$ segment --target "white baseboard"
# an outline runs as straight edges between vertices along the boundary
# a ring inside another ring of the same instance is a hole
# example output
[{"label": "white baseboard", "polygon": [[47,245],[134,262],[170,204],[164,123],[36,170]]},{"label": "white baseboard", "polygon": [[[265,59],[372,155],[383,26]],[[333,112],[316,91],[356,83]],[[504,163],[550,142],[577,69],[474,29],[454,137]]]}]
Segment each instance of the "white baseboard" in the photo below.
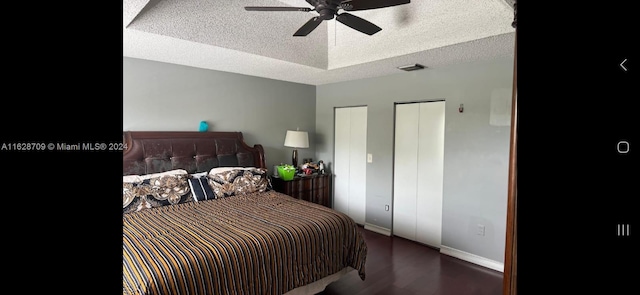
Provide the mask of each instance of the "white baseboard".
[{"label": "white baseboard", "polygon": [[391,236],[391,230],[386,228],[385,228],[375,225],[367,223],[365,223],[364,228],[371,231],[388,236]]},{"label": "white baseboard", "polygon": [[440,253],[460,259],[469,262],[491,269],[501,272],[504,272],[504,263],[503,263],[489,259],[473,254],[445,246],[440,246]]}]

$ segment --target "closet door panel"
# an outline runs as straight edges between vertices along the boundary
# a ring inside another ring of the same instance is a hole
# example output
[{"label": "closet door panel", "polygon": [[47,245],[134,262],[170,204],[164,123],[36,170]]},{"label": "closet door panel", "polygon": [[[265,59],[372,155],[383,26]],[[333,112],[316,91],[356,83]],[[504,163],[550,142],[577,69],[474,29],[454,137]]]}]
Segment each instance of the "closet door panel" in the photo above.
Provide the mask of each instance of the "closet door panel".
[{"label": "closet door panel", "polygon": [[365,224],[366,198],[366,156],[367,152],[366,148],[367,136],[367,107],[352,107],[350,114],[350,141],[349,168],[350,172],[349,183],[349,214],[357,224]]},{"label": "closet door panel", "polygon": [[396,106],[395,136],[394,143],[394,166],[393,225],[393,234],[408,239],[415,240],[417,211],[416,210],[416,202],[418,175],[417,176],[418,162],[418,145],[417,138],[418,134],[419,108],[417,104],[401,104]]},{"label": "closet door panel", "polygon": [[334,204],[333,208],[338,211],[349,214],[349,207],[350,163],[350,141],[351,136],[350,109],[346,108],[335,108],[335,128],[334,132],[335,136],[334,151],[333,176],[334,176]]},{"label": "closet door panel", "polygon": [[444,132],[444,102],[428,102],[419,104],[418,143],[417,176],[418,174],[417,189],[417,199],[416,208],[418,213],[417,216],[416,241],[438,248],[441,246],[442,202],[443,186]]}]

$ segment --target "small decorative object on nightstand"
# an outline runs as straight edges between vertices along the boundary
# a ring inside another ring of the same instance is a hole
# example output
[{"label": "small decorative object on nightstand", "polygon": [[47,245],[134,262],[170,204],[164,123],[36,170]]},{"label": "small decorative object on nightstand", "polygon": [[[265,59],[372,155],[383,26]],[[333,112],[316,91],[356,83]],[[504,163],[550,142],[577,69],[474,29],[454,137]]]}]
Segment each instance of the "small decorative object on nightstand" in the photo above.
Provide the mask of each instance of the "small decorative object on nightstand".
[{"label": "small decorative object on nightstand", "polygon": [[290,181],[285,181],[280,178],[273,178],[272,181],[273,189],[279,192],[286,194],[295,198],[315,203],[331,208],[330,193],[330,175],[312,174],[313,175],[301,176],[297,176]]},{"label": "small decorative object on nightstand", "polygon": [[208,129],[208,123],[205,121],[201,121],[199,125],[199,132],[206,132]]},{"label": "small decorative object on nightstand", "polygon": [[279,165],[281,166],[277,166],[279,178],[285,181],[290,181],[294,178],[296,171],[295,167],[291,165]]}]

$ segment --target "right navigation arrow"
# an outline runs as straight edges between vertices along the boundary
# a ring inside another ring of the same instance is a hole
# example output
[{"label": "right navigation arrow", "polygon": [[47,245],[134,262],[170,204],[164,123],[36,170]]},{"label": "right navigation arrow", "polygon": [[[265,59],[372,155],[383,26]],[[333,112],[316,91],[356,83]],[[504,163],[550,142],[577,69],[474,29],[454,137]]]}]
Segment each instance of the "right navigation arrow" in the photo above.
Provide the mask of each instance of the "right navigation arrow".
[{"label": "right navigation arrow", "polygon": [[628,59],[624,59],[620,64],[620,66],[626,73],[627,69],[624,65],[624,64],[627,60]]}]

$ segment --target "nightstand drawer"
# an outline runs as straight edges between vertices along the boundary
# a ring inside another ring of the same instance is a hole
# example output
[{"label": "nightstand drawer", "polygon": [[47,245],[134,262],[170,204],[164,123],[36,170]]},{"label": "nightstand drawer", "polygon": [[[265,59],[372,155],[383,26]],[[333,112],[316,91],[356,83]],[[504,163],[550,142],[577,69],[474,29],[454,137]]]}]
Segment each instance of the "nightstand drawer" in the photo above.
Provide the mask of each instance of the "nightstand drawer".
[{"label": "nightstand drawer", "polygon": [[301,177],[297,175],[292,181],[285,181],[279,178],[273,178],[272,183],[274,190],[291,196],[295,198],[323,205],[327,207],[331,207],[330,200],[330,174],[325,174],[323,175],[314,175]]}]

